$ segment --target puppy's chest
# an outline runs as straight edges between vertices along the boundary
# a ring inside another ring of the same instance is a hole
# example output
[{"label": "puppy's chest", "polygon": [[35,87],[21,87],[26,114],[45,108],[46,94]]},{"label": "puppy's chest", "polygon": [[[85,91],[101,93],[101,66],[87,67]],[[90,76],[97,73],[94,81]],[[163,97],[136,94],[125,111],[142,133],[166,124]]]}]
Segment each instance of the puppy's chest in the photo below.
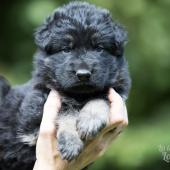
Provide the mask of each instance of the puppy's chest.
[{"label": "puppy's chest", "polygon": [[81,99],[83,98],[79,99],[81,98],[74,98],[67,96],[62,96],[61,101],[62,104],[61,109],[59,114],[62,115],[60,114],[65,115],[70,114],[77,115],[78,112],[79,114],[79,112],[86,104],[87,103],[92,100],[97,99],[103,99],[107,101],[106,94],[103,93],[101,96],[101,94],[94,96],[93,95],[87,98]]},{"label": "puppy's chest", "polygon": [[70,97],[62,96],[61,101],[62,104],[61,109],[59,114],[63,114],[61,115],[66,114],[64,115],[71,114],[69,113],[75,114],[80,111],[82,107],[86,104],[87,101],[79,101],[75,99]]}]

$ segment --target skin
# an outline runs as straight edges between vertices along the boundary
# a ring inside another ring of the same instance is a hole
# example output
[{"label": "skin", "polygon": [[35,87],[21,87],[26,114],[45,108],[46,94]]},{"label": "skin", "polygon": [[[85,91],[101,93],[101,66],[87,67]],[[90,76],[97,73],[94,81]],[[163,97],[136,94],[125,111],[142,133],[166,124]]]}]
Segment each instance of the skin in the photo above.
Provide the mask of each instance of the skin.
[{"label": "skin", "polygon": [[123,100],[118,93],[116,93],[114,89],[110,89],[108,97],[110,102],[110,107],[109,122],[106,128],[102,130],[98,136],[93,140],[88,142],[85,147],[81,154],[80,154],[78,158],[70,162],[61,159],[59,151],[56,148],[57,144],[56,133],[56,125],[55,121],[61,106],[59,94],[56,91],[52,90],[51,91],[44,106],[44,111],[42,121],[40,126],[40,130],[38,139],[36,147],[36,157],[37,159],[34,166],[33,170],[71,170],[78,170],[82,169],[94,161],[103,154],[108,147],[111,143],[120,133],[128,124],[128,119],[127,112],[125,104]]}]

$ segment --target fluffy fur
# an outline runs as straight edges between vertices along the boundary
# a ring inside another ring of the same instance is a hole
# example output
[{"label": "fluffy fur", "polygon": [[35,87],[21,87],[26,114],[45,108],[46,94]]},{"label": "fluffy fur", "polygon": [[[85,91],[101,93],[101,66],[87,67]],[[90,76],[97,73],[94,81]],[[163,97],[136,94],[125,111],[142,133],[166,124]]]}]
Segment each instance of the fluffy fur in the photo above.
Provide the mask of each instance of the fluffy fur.
[{"label": "fluffy fur", "polygon": [[15,87],[11,87],[3,77],[0,77],[0,169],[4,170],[8,169],[13,170],[18,170],[21,166],[23,170],[31,170],[35,161],[35,145],[42,116],[43,105],[49,93],[50,89],[55,89],[60,93],[62,101],[62,106],[57,123],[59,128],[57,134],[59,150],[63,159],[71,160],[77,157],[83,148],[84,142],[94,137],[106,124],[108,120],[109,106],[107,102],[107,95],[109,87],[113,88],[125,99],[127,98],[130,85],[130,80],[127,68],[127,63],[124,57],[124,46],[127,40],[127,34],[123,27],[112,19],[110,13],[106,10],[84,2],[72,2],[64,6],[55,10],[52,15],[48,17],[44,24],[38,28],[35,34],[35,39],[38,49],[35,55],[34,63],[35,67],[32,78],[30,81],[23,85]]}]

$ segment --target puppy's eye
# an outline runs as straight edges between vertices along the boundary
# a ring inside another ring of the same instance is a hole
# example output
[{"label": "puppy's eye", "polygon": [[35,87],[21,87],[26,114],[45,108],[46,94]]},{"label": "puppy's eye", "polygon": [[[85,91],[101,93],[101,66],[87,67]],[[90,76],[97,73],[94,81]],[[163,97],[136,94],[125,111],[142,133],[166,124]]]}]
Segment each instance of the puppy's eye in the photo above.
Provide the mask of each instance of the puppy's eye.
[{"label": "puppy's eye", "polygon": [[72,49],[68,47],[69,48],[64,48],[62,51],[65,53],[70,53]]},{"label": "puppy's eye", "polygon": [[117,43],[113,44],[112,49],[113,54],[118,57],[122,56],[123,54],[123,47],[119,44],[115,44]]},{"label": "puppy's eye", "polygon": [[98,52],[103,52],[104,49],[102,48],[104,47],[98,46],[94,49]]},{"label": "puppy's eye", "polygon": [[112,46],[112,50],[116,52],[118,50],[118,46],[120,46],[116,43],[113,43]]}]

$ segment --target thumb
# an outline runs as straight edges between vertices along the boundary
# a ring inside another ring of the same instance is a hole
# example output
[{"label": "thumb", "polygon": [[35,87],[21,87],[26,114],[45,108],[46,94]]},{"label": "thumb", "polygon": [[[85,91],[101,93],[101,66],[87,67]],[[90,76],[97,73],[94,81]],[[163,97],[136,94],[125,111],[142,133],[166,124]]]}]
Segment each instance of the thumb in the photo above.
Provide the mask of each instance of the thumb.
[{"label": "thumb", "polygon": [[57,115],[61,106],[60,98],[58,93],[56,91],[52,90],[50,92],[46,102],[44,105],[44,109],[43,113],[42,122],[41,122],[39,134],[36,146],[36,156],[38,160],[47,160],[50,162],[54,160],[51,157],[51,155],[58,155],[56,151],[56,121]]},{"label": "thumb", "polygon": [[54,126],[55,129],[56,127],[56,121],[58,113],[61,107],[61,104],[60,97],[57,91],[51,90],[51,92],[50,92],[46,101],[44,105],[43,115],[41,124],[40,128],[40,132],[46,130],[46,129],[49,130],[48,126]]}]

